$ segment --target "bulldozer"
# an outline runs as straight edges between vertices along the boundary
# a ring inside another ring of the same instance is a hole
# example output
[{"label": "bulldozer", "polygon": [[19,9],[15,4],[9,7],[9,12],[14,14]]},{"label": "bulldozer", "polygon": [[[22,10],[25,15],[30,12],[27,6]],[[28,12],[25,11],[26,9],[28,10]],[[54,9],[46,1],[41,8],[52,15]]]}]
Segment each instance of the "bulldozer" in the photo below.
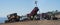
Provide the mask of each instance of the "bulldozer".
[{"label": "bulldozer", "polygon": [[14,22],[18,22],[20,20],[20,16],[17,15],[17,13],[12,13],[14,14],[7,15],[8,20],[5,21],[5,23]]}]

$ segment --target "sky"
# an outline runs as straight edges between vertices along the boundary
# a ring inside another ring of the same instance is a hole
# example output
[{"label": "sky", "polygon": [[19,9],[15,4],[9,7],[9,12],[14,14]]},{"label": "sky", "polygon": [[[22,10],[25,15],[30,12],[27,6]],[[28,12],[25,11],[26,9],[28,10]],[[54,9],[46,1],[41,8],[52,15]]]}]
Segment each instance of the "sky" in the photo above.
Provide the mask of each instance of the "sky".
[{"label": "sky", "polygon": [[[31,12],[35,6],[35,0],[0,0],[0,17],[5,17],[9,14],[13,13],[17,13],[19,15],[25,15]],[[60,0],[36,0],[38,1],[38,5],[37,3],[40,13],[51,11],[59,10],[60,12]]]}]

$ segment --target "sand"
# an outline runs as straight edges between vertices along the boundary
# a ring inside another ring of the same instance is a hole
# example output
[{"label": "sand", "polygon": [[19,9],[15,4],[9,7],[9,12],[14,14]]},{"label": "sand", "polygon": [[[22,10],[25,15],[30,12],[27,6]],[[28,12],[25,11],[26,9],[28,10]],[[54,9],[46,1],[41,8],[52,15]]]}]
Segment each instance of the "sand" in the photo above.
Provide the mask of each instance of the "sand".
[{"label": "sand", "polygon": [[29,21],[21,22],[9,23],[0,24],[1,25],[60,25],[60,20],[37,20],[39,21],[34,20],[33,21]]}]

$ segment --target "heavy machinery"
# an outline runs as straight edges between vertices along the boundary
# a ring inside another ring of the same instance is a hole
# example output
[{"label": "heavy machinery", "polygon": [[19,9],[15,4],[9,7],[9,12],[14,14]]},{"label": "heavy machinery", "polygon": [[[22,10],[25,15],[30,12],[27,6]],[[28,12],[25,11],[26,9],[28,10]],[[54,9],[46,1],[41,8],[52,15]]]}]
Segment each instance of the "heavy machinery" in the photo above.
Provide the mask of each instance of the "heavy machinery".
[{"label": "heavy machinery", "polygon": [[51,15],[50,17],[47,13],[42,13],[42,18],[49,20],[51,19]]},{"label": "heavy machinery", "polygon": [[34,19],[35,15],[37,15],[38,10],[39,11],[38,7],[35,7],[31,12],[31,13],[26,15],[32,20]]},{"label": "heavy machinery", "polygon": [[18,22],[20,20],[20,16],[17,15],[17,13],[12,13],[14,14],[11,14],[7,16],[8,20],[5,21],[5,23],[12,22]]}]

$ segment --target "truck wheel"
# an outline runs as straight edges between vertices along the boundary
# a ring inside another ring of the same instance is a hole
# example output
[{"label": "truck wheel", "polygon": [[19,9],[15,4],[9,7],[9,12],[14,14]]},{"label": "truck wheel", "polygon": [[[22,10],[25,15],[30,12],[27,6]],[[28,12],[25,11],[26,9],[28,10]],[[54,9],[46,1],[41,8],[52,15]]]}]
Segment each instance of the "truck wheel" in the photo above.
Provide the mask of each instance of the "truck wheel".
[{"label": "truck wheel", "polygon": [[53,20],[58,20],[58,18],[57,17],[53,17]]}]

